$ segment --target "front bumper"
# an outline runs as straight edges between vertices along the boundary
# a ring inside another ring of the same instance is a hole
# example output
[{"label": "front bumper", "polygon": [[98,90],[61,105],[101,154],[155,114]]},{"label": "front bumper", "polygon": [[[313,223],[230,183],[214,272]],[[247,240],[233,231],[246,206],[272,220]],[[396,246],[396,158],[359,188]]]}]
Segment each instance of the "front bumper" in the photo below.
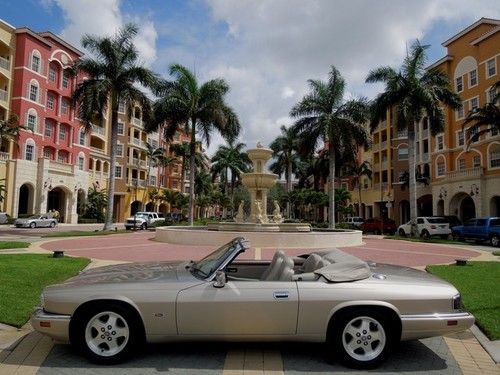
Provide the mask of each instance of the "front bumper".
[{"label": "front bumper", "polygon": [[38,307],[35,310],[31,317],[30,322],[33,328],[38,331],[51,337],[58,341],[69,342],[69,327],[71,316],[49,313]]},{"label": "front bumper", "polygon": [[456,312],[458,313],[440,314],[427,314],[405,315],[401,315],[402,325],[402,329],[401,340],[409,340],[444,335],[450,333],[463,331],[470,328],[474,323],[475,319],[473,315],[465,312]]}]

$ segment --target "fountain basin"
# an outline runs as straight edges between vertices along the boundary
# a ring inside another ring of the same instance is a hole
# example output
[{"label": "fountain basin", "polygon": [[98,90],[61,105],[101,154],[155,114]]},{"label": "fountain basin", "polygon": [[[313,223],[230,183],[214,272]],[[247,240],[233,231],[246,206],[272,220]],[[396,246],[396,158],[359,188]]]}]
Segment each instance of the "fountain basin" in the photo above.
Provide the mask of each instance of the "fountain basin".
[{"label": "fountain basin", "polygon": [[[358,246],[362,244],[362,232],[357,230],[327,230],[304,232],[268,231],[254,231],[252,227],[247,227],[252,230],[244,231],[244,227],[233,231],[229,226],[222,230],[211,230],[207,227],[180,227],[172,226],[168,227],[160,227],[156,228],[156,232],[155,241],[181,245],[208,246],[220,246],[238,236],[242,236],[249,240],[253,247],[290,248],[324,248]],[[260,224],[262,229],[265,224]],[[276,224],[278,227],[284,224]],[[226,223],[235,225],[237,223]]]}]

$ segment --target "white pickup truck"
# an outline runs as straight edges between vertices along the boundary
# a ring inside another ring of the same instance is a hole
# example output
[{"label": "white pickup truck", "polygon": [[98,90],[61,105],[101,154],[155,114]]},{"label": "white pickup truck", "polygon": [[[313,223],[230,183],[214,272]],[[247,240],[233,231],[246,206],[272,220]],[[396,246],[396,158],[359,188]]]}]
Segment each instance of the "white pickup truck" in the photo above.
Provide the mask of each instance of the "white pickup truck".
[{"label": "white pickup truck", "polygon": [[152,227],[155,222],[160,221],[165,219],[163,213],[157,212],[136,212],[135,215],[128,218],[125,223],[125,229],[128,230],[135,229],[139,229],[144,230],[149,228],[147,227]]}]

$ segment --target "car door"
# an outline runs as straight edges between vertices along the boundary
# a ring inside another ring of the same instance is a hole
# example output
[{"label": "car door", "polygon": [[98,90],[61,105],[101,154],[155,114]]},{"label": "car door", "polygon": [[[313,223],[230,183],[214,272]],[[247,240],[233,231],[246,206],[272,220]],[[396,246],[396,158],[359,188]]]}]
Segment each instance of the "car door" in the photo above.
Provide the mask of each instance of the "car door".
[{"label": "car door", "polygon": [[425,222],[423,218],[418,218],[416,219],[417,225],[417,232],[420,236],[423,229],[427,229],[425,227]]},{"label": "car door", "polygon": [[469,238],[474,238],[474,234],[475,230],[476,219],[471,219],[465,222],[463,227],[464,237]]},{"label": "car door", "polygon": [[485,219],[477,219],[474,231],[475,238],[478,239],[487,239],[488,237],[487,220]]},{"label": "car door", "polygon": [[176,305],[178,331],[180,335],[238,336],[261,335],[292,335],[296,333],[298,306],[298,295],[296,281],[239,281],[229,280],[222,288],[215,288],[212,281],[186,289],[179,292]]}]

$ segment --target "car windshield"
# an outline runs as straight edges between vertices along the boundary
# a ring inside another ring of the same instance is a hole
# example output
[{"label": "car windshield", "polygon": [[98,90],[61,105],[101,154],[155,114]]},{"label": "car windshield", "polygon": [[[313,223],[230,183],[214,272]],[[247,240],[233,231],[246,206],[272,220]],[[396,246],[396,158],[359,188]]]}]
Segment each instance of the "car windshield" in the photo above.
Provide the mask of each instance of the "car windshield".
[{"label": "car windshield", "polygon": [[246,241],[242,238],[237,238],[222,246],[199,261],[192,263],[191,272],[195,277],[204,279],[208,277],[214,273],[230,256],[236,252],[238,253],[244,251],[248,248]]},{"label": "car windshield", "polygon": [[32,215],[34,216],[30,216],[29,219],[39,219],[40,217],[40,215]]},{"label": "car windshield", "polygon": [[427,221],[430,223],[447,223],[447,221],[443,218],[427,218]]},{"label": "car windshield", "polygon": [[146,217],[147,219],[148,215],[144,213],[138,213],[134,214],[134,217]]}]

